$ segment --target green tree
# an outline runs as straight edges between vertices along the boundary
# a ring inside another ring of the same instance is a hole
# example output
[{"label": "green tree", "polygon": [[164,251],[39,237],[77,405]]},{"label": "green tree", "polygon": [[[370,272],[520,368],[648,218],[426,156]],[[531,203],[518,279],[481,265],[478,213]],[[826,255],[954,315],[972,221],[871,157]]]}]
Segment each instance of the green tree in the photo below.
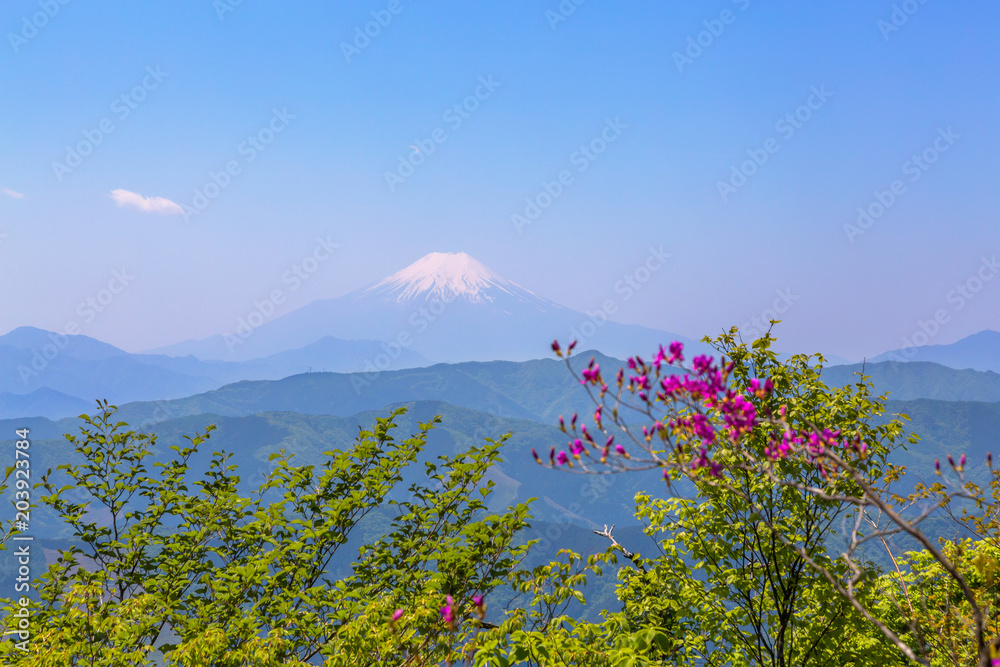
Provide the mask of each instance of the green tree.
[{"label": "green tree", "polygon": [[[865,651],[845,651],[843,639],[867,624],[848,601],[831,590],[823,574],[809,564],[810,560],[842,579],[849,575],[848,564],[838,559],[837,543],[846,539],[854,508],[847,503],[821,498],[797,486],[782,484],[754,470],[730,466],[723,482],[710,475],[692,475],[690,497],[654,498],[644,493],[637,498],[637,512],[659,544],[660,552],[624,573],[623,602],[631,628],[651,623],[672,629],[676,644],[695,664],[768,666],[889,664],[899,653],[882,642],[867,646]],[[734,331],[710,341],[732,362],[730,388],[753,397],[762,413],[785,405],[785,417],[793,429],[835,429],[868,442],[868,455],[860,465],[866,474],[880,474],[886,466],[886,455],[902,440],[903,426],[897,418],[879,425],[875,420],[884,412],[884,396],[873,396],[865,382],[831,390],[820,379],[822,359],[798,355],[781,362],[770,346],[770,335],[757,340],[752,347],[739,342]],[[821,470],[808,462],[789,458],[778,463],[777,475],[812,488],[823,483]],[[769,433],[760,428],[742,436],[739,451],[722,449],[715,458],[723,462],[747,449],[762,457],[769,444]],[[765,395],[755,396],[749,382],[755,378],[771,378],[774,389]]]},{"label": "green tree", "polygon": [[866,508],[850,500],[863,491],[855,479],[826,464],[822,452],[834,439],[854,447],[864,441],[863,451],[850,462],[859,479],[876,480],[884,492],[901,471],[886,462],[890,451],[904,442],[903,416],[881,421],[886,396],[874,396],[866,378],[844,388],[830,389],[819,379],[823,358],[797,355],[782,362],[771,348],[771,333],[746,346],[735,329],[709,341],[724,361],[696,358],[683,378],[661,373],[661,366],[683,361],[680,345],[660,351],[652,363],[633,357],[627,381],[624,368],[616,377],[617,393],[592,363],[581,377],[597,407],[592,423],[605,435],[625,436],[627,445],[597,442],[594,433],[571,421],[569,451],[550,455],[550,465],[593,473],[662,468],[673,497],[659,498],[640,493],[637,513],[661,548],[649,559],[634,554],[632,568],[624,569],[621,593],[627,629],[655,626],[669,629],[672,645],[668,654],[679,663],[776,666],[797,665],[891,664],[903,660],[899,649],[883,637],[846,644],[844,637],[872,637],[871,594],[856,582],[874,580],[880,573],[852,543]]},{"label": "green tree", "polygon": [[[424,482],[410,485],[408,501],[391,501],[397,513],[384,537],[360,550],[348,576],[336,579],[328,568],[361,520],[379,507],[423,449],[433,422],[420,425],[420,432],[400,442],[392,438],[393,421],[403,410],[378,420],[373,431],[361,431],[349,451],[329,450],[320,465],[297,466],[283,452],[273,456],[273,469],[249,498],[237,492],[240,479],[225,453],[215,451],[205,474],[195,475],[191,461],[213,430],[191,438],[165,461],[153,463],[155,436],[139,434],[114,419],[116,407],[103,404],[97,415],[87,418],[79,436],[68,436],[84,462],[63,467],[71,483],[57,485],[51,472],[40,482],[46,493],[40,500],[55,509],[73,531],[75,544],[35,582],[41,599],[33,614],[30,651],[24,653],[5,641],[0,647],[3,664],[50,665],[146,665],[159,653],[164,664],[238,666],[315,664],[338,665],[434,665],[457,658],[477,628],[471,622],[473,596],[484,596],[506,581],[528,546],[514,546],[514,537],[527,523],[528,506],[519,505],[499,514],[487,512],[485,501],[493,485],[482,477],[499,458],[502,438],[426,465]],[[457,615],[452,626],[442,625],[440,609],[450,595]],[[74,487],[88,491],[89,502],[68,501],[66,493]],[[14,600],[0,601],[8,613]],[[8,632],[12,616],[3,614]]]}]

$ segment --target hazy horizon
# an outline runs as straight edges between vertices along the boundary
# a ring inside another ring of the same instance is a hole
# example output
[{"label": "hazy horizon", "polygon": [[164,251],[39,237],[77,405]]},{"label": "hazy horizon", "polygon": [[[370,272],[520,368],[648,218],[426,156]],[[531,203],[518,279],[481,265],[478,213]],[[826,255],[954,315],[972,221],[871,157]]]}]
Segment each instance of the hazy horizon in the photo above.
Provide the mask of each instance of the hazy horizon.
[{"label": "hazy horizon", "polygon": [[[1000,324],[996,252],[1000,131],[993,115],[1000,91],[989,83],[1000,62],[994,38],[1000,7],[982,0],[958,5],[928,2],[764,3],[742,0],[675,6],[549,0],[538,4],[454,7],[388,0],[345,6],[236,3],[52,4],[16,1],[0,7],[1,53],[6,128],[0,159],[0,334],[25,325],[61,332],[73,321],[82,333],[134,353],[225,332],[276,288],[286,296],[277,315],[375,283],[432,252],[466,252],[501,276],[569,308],[584,312],[617,298],[616,320],[697,338],[765,318],[777,303],[785,309],[776,332],[782,352],[821,352],[856,360],[898,348],[933,320],[939,324],[928,344],[946,344]],[[615,287],[660,248],[671,257],[627,298]],[[112,294],[99,309],[85,304]]]}]

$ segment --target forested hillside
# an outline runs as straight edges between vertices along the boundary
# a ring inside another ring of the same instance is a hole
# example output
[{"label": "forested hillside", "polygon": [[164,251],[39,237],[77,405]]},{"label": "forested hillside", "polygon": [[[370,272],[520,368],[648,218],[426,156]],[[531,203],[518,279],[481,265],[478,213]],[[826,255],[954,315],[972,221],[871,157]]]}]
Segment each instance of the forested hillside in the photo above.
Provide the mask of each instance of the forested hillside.
[{"label": "forested hillside", "polygon": [[[48,582],[38,584],[42,638],[57,654],[97,643],[158,662],[209,652],[248,665],[295,658],[305,665],[356,652],[373,641],[434,660],[472,650],[478,664],[565,651],[569,665],[638,660],[640,664],[704,664],[701,656],[775,649],[775,632],[800,638],[779,649],[788,661],[872,664],[953,649],[977,656],[975,638],[961,638],[992,580],[973,577],[998,563],[989,540],[969,543],[966,536],[991,534],[993,505],[957,522],[935,508],[972,509],[996,478],[985,464],[1000,425],[1000,403],[920,400],[882,402],[864,385],[824,386],[818,367],[802,357],[781,361],[764,346],[752,350],[723,337],[717,342],[734,364],[726,370],[705,357],[685,362],[679,345],[649,361],[629,360],[614,383],[624,392],[623,403],[604,394],[615,360],[579,354],[569,368],[559,362],[483,363],[380,374],[354,401],[380,401],[412,391],[458,397],[492,412],[437,400],[410,401],[344,415],[322,413],[338,401],[319,392],[350,382],[349,376],[313,373],[274,382],[243,383],[172,403],[183,416],[156,419],[149,404],[101,408],[89,419],[18,420],[23,431],[1,444],[15,451],[28,442],[41,480],[31,524],[45,536],[34,545]],[[921,645],[919,636],[891,629],[908,615],[892,570],[904,561],[927,609],[904,622],[938,626],[942,643]],[[105,636],[95,625],[67,626],[65,612],[103,590],[113,595],[102,603],[117,634]],[[949,578],[970,588],[961,617],[939,606]],[[965,491],[921,487],[950,454],[944,474],[978,484]],[[324,619],[316,631],[302,632],[280,620],[286,616]],[[282,400],[303,402],[314,414],[254,408],[281,407]],[[165,576],[176,569],[188,583],[175,591]],[[16,554],[8,549],[2,570],[16,573]],[[889,494],[915,490],[916,506]],[[849,563],[868,584],[853,589]],[[658,385],[655,404],[644,390],[654,377]],[[251,625],[237,622],[236,610],[253,614]],[[218,639],[242,635],[239,649]],[[637,410],[626,423],[614,408]],[[642,415],[666,409],[654,425]],[[710,641],[711,628],[730,627]],[[874,522],[864,530],[851,517]],[[230,414],[198,411],[211,406]]]}]

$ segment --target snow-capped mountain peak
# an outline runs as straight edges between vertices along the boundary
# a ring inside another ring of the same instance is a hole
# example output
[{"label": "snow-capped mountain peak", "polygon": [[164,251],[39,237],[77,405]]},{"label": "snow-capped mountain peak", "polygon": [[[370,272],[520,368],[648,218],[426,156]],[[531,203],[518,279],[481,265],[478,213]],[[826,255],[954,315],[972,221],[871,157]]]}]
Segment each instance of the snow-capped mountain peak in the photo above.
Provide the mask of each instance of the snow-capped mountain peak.
[{"label": "snow-capped mountain peak", "polygon": [[454,253],[433,252],[426,255],[412,264],[380,281],[363,292],[365,296],[376,294],[391,298],[399,303],[419,299],[429,299],[436,296],[449,300],[457,296],[474,303],[491,302],[495,300],[497,290],[512,296],[539,298],[535,294],[504,278],[464,252]]}]

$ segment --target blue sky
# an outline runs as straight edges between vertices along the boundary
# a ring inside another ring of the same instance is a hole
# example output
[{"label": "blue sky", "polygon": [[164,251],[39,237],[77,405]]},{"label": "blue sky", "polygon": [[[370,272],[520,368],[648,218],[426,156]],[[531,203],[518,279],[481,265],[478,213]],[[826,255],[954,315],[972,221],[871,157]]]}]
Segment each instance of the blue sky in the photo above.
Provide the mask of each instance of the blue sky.
[{"label": "blue sky", "polygon": [[[697,337],[768,315],[777,300],[785,311],[777,336],[787,351],[817,351],[857,358],[897,347],[943,310],[947,318],[930,342],[948,343],[985,328],[1000,329],[1000,283],[990,261],[1000,250],[1000,126],[997,122],[1000,6],[990,1],[647,2],[567,1],[560,2],[448,3],[413,0],[340,3],[268,3],[251,0],[122,2],[5,2],[0,9],[0,116],[0,333],[24,324],[60,331],[72,320],[87,334],[134,352],[227,330],[325,238],[341,245],[282,306],[288,310],[371,283],[433,251],[462,251],[537,293],[579,310],[596,307],[661,244],[673,257],[619,310],[618,319]],[[531,224],[518,226],[511,220],[565,171],[573,178]],[[180,215],[212,181],[212,174],[227,184],[198,214]],[[413,173],[389,186],[385,174],[431,143]],[[599,140],[609,120],[619,129],[601,153],[581,158],[580,148]],[[392,18],[345,57],[345,49],[374,17]],[[91,317],[79,307],[110,286],[119,291]],[[67,148],[97,143],[67,172]],[[889,203],[866,229],[854,228],[860,207],[876,212]],[[752,156],[745,181],[728,179]],[[111,192],[131,192],[119,206]],[[926,151],[934,164],[913,164]]]}]

